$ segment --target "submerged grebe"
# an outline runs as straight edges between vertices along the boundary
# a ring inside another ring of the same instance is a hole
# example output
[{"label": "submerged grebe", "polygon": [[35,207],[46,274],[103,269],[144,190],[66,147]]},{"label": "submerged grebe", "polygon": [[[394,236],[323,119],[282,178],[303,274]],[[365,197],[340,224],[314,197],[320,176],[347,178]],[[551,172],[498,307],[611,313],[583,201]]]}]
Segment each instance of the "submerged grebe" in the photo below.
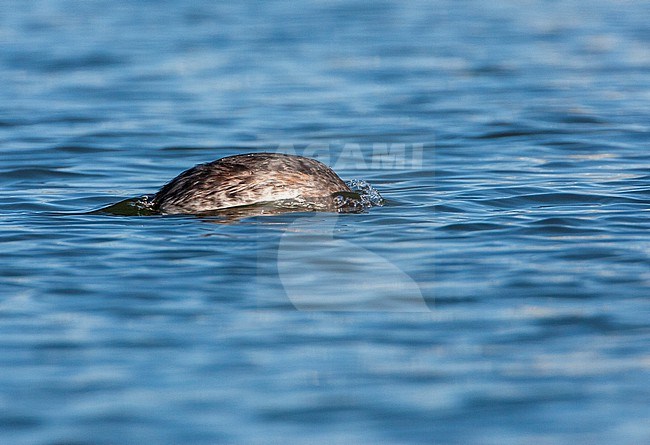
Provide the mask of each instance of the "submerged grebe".
[{"label": "submerged grebe", "polygon": [[291,208],[311,210],[340,210],[346,201],[342,194],[351,193],[350,189],[337,175],[333,170],[318,161],[300,156],[272,153],[251,153],[227,157],[208,163],[198,165],[182,173],[161,188],[153,198],[152,209],[167,214],[194,214],[262,203],[278,203]]}]

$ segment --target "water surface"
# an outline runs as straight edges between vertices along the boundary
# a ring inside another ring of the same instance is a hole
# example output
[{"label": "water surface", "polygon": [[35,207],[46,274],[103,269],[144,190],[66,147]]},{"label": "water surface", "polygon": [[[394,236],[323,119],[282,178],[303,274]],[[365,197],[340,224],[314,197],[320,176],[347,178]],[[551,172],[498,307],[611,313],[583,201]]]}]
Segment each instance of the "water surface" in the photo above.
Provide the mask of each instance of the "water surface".
[{"label": "water surface", "polygon": [[[645,2],[415,2],[185,2],[10,1],[0,6],[0,365],[0,442],[16,444],[257,443],[634,444],[650,442],[650,275],[649,32],[650,10]],[[387,203],[361,214],[295,213],[240,218],[229,223],[191,216],[121,216],[94,212],[119,201],[155,192],[166,181],[195,164],[250,151],[294,152],[315,157],[334,167],[344,180],[363,179],[380,190]]]}]

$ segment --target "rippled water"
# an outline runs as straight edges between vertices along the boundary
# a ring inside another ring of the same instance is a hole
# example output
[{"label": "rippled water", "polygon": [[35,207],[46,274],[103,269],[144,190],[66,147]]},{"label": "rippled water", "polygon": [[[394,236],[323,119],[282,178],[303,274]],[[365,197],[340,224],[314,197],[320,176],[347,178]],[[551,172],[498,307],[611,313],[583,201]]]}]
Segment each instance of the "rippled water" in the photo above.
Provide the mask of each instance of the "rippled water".
[{"label": "rippled water", "polygon": [[[0,387],[0,442],[13,444],[258,443],[637,444],[650,442],[650,241],[650,85],[650,7],[643,1],[457,2],[183,2],[7,1],[0,6]],[[194,164],[249,151],[293,152],[321,159],[347,180],[366,181],[381,192],[386,204],[359,214],[290,213],[218,220],[186,216],[124,216],[96,211],[129,198],[154,193],[163,183]]]}]

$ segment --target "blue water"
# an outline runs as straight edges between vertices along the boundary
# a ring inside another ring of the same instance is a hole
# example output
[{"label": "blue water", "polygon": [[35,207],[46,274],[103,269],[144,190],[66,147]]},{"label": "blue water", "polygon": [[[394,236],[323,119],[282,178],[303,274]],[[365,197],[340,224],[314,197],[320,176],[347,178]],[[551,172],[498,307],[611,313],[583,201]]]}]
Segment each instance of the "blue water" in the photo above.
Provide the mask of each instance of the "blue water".
[{"label": "blue water", "polygon": [[[650,444],[650,14],[647,1],[577,1],[265,2],[8,0],[0,9],[0,444],[265,444],[269,443],[350,444]],[[121,201],[151,193],[186,168],[224,156],[255,151],[290,152],[319,158],[347,180],[364,180],[380,191],[387,203],[360,214],[295,213],[216,219],[187,216],[129,216],[97,211]]]}]

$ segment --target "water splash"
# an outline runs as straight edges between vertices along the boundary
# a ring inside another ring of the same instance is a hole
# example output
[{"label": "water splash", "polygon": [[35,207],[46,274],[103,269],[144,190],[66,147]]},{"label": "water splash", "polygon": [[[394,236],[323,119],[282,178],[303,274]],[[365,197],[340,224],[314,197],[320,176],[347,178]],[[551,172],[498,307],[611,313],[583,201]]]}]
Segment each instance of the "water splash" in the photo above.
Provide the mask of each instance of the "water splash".
[{"label": "water splash", "polygon": [[374,206],[383,206],[385,201],[378,191],[374,187],[364,180],[354,179],[345,182],[351,190],[351,192],[343,192],[337,193],[333,196],[338,213],[357,213],[362,212]]},{"label": "water splash", "polygon": [[379,191],[370,184],[364,180],[354,179],[345,182],[353,192],[356,192],[360,196],[362,205],[366,208],[369,208],[375,206],[383,206],[385,202]]}]

